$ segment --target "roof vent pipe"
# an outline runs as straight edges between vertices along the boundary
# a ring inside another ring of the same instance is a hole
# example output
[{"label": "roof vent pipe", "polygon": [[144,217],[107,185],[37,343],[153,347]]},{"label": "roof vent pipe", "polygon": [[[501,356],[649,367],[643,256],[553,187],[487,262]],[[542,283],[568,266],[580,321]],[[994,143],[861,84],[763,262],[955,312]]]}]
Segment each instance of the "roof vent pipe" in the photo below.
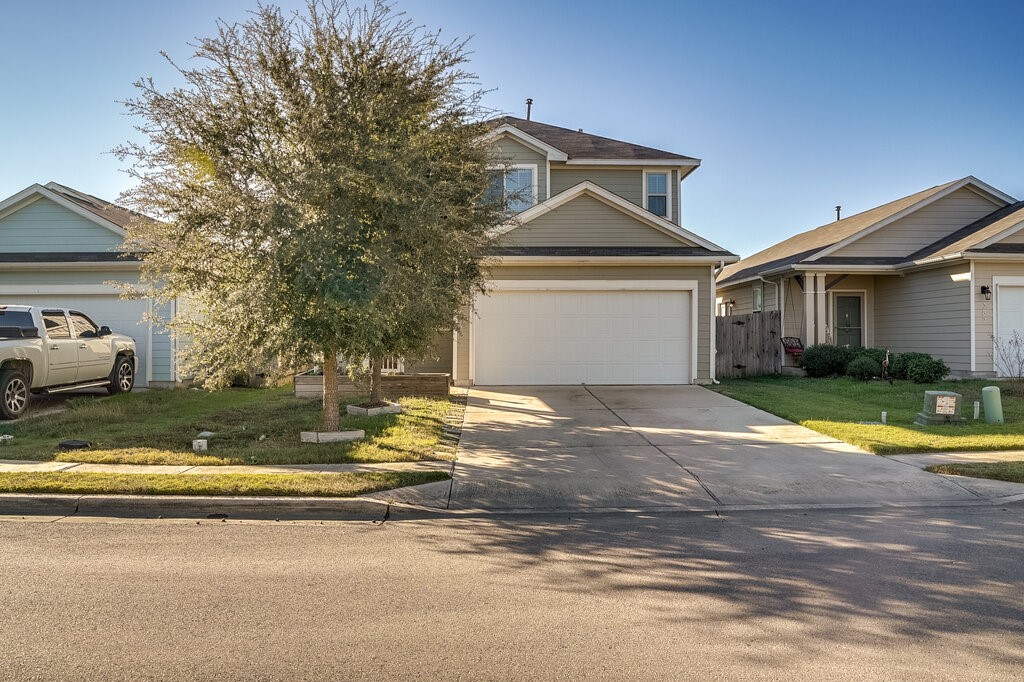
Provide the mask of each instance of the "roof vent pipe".
[{"label": "roof vent pipe", "polygon": [[835,208],[836,215],[836,219],[838,222],[841,218],[841,205],[836,205]]},{"label": "roof vent pipe", "polygon": [[531,114],[533,102],[533,98],[526,98],[526,120],[529,121],[531,120]]}]

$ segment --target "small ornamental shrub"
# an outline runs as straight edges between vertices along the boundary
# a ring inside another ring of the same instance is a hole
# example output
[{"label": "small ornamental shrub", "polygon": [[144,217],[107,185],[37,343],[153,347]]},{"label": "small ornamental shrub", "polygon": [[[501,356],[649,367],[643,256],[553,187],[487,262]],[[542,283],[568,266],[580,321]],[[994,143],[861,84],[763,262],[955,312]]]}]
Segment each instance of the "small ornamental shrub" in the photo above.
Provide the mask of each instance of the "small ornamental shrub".
[{"label": "small ornamental shrub", "polygon": [[828,377],[845,374],[847,366],[856,355],[856,350],[828,344],[817,344],[809,347],[805,350],[801,358],[801,365],[810,377]]},{"label": "small ornamental shrub", "polygon": [[908,373],[909,365],[912,360],[918,359],[932,360],[931,356],[925,353],[913,352],[905,352],[897,355],[891,358],[890,372],[895,379],[905,380],[909,378]]},{"label": "small ornamental shrub", "polygon": [[912,382],[923,384],[936,382],[940,380],[948,374],[949,369],[943,360],[926,357],[915,357],[908,362],[907,369],[907,376]]},{"label": "small ornamental shrub", "polygon": [[866,381],[881,375],[881,364],[865,353],[853,359],[848,365],[846,369],[847,376]]},{"label": "small ornamental shrub", "polygon": [[856,357],[867,357],[871,359],[881,367],[886,355],[885,349],[877,348],[858,348],[856,351]]}]

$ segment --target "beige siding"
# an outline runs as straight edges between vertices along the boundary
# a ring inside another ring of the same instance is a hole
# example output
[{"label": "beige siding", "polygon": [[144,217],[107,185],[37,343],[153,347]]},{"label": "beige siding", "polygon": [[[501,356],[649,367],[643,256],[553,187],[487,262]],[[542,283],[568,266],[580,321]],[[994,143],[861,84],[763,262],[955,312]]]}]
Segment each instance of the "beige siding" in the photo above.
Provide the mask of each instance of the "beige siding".
[{"label": "beige siding", "polygon": [[502,240],[503,245],[518,246],[680,246],[688,244],[639,221],[591,196],[583,195],[509,232]]},{"label": "beige siding", "polygon": [[783,323],[783,335],[786,336],[799,338],[806,343],[806,322],[804,314],[804,291],[795,277],[789,277],[784,280],[782,291]]},{"label": "beige siding", "polygon": [[406,365],[405,370],[410,373],[452,373],[452,353],[453,349],[452,338],[452,333],[439,334],[428,357],[418,362]]},{"label": "beige siding", "polygon": [[681,188],[678,171],[672,171],[670,180],[671,196],[671,211],[670,220],[678,225],[682,225],[681,216],[681,200],[680,198]]},{"label": "beige siding", "polygon": [[768,284],[760,281],[753,283],[747,283],[726,289],[719,289],[717,295],[725,300],[735,300],[730,312],[734,315],[740,315],[753,313],[753,289],[762,288],[762,311],[773,311],[778,309],[776,286],[770,279]]},{"label": "beige siding", "polygon": [[537,168],[537,186],[538,192],[537,201],[544,201],[547,197],[547,161],[546,156],[526,146],[514,139],[506,136],[495,141],[496,153],[502,161],[514,164],[535,164]]},{"label": "beige siding", "polygon": [[970,269],[964,263],[955,266],[907,273],[904,277],[877,277],[875,286],[876,298],[874,322],[877,346],[896,352],[916,351],[928,353],[945,360],[953,372],[964,373],[971,371],[970,352],[970,280],[954,281],[953,275],[963,276]]},{"label": "beige siding", "polygon": [[627,169],[579,168],[553,164],[551,171],[551,192],[553,196],[578,184],[585,181],[590,181],[639,206],[643,206],[643,180],[641,168]]},{"label": "beige siding", "polygon": [[993,277],[1024,277],[1024,264],[974,261],[974,282],[972,294],[974,298],[976,332],[975,339],[976,372],[995,372],[993,359],[994,349],[993,338],[995,331],[995,306],[997,302],[998,292],[988,301],[979,293],[981,286],[994,287]]},{"label": "beige siding", "polygon": [[[662,279],[695,280],[699,283],[696,295],[698,323],[698,338],[693,340],[697,345],[697,381],[710,381],[712,325],[713,283],[713,268],[708,266],[531,266],[527,267],[494,267],[489,274],[492,279],[550,280],[606,280],[621,279],[644,280]],[[458,383],[464,384],[469,376],[470,360],[470,327],[463,325],[459,332],[456,362]]]},{"label": "beige siding", "polygon": [[1024,229],[1021,230],[1002,239],[997,242],[999,244],[1024,244]]},{"label": "beige siding", "polygon": [[849,257],[857,256],[890,257],[906,256],[924,247],[996,210],[999,206],[968,189],[963,188],[858,240],[831,255]]}]

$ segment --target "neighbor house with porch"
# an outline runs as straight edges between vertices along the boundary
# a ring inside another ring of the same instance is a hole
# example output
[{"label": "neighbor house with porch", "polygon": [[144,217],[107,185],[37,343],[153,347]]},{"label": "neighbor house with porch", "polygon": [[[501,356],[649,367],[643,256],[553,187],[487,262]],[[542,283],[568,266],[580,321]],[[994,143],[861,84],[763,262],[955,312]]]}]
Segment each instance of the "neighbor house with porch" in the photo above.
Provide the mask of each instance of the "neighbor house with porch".
[{"label": "neighbor house with porch", "polygon": [[[798,338],[804,347],[819,343],[886,348],[893,352],[920,351],[942,358],[957,376],[992,376],[1008,374],[1004,352],[1015,333],[1024,334],[1024,203],[971,176],[918,192],[849,217],[798,234],[724,268],[718,275],[717,314],[725,316],[780,310],[783,337]],[[796,365],[798,356],[782,352],[784,366]]]}]

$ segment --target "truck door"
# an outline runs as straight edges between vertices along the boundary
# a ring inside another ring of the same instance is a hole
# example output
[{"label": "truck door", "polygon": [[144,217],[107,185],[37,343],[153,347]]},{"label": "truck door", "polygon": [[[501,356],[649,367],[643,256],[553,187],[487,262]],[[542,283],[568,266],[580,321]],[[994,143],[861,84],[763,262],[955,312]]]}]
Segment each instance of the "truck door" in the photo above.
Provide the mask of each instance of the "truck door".
[{"label": "truck door", "polygon": [[42,315],[46,335],[45,344],[48,362],[47,386],[75,383],[77,379],[78,367],[78,342],[72,336],[69,322],[64,310],[43,310]]},{"label": "truck door", "polygon": [[111,352],[111,343],[109,338],[99,338],[98,333],[98,326],[90,319],[82,313],[77,311],[70,311],[69,315],[73,332],[78,344],[78,365],[77,382],[93,381],[108,378],[112,367]]}]

